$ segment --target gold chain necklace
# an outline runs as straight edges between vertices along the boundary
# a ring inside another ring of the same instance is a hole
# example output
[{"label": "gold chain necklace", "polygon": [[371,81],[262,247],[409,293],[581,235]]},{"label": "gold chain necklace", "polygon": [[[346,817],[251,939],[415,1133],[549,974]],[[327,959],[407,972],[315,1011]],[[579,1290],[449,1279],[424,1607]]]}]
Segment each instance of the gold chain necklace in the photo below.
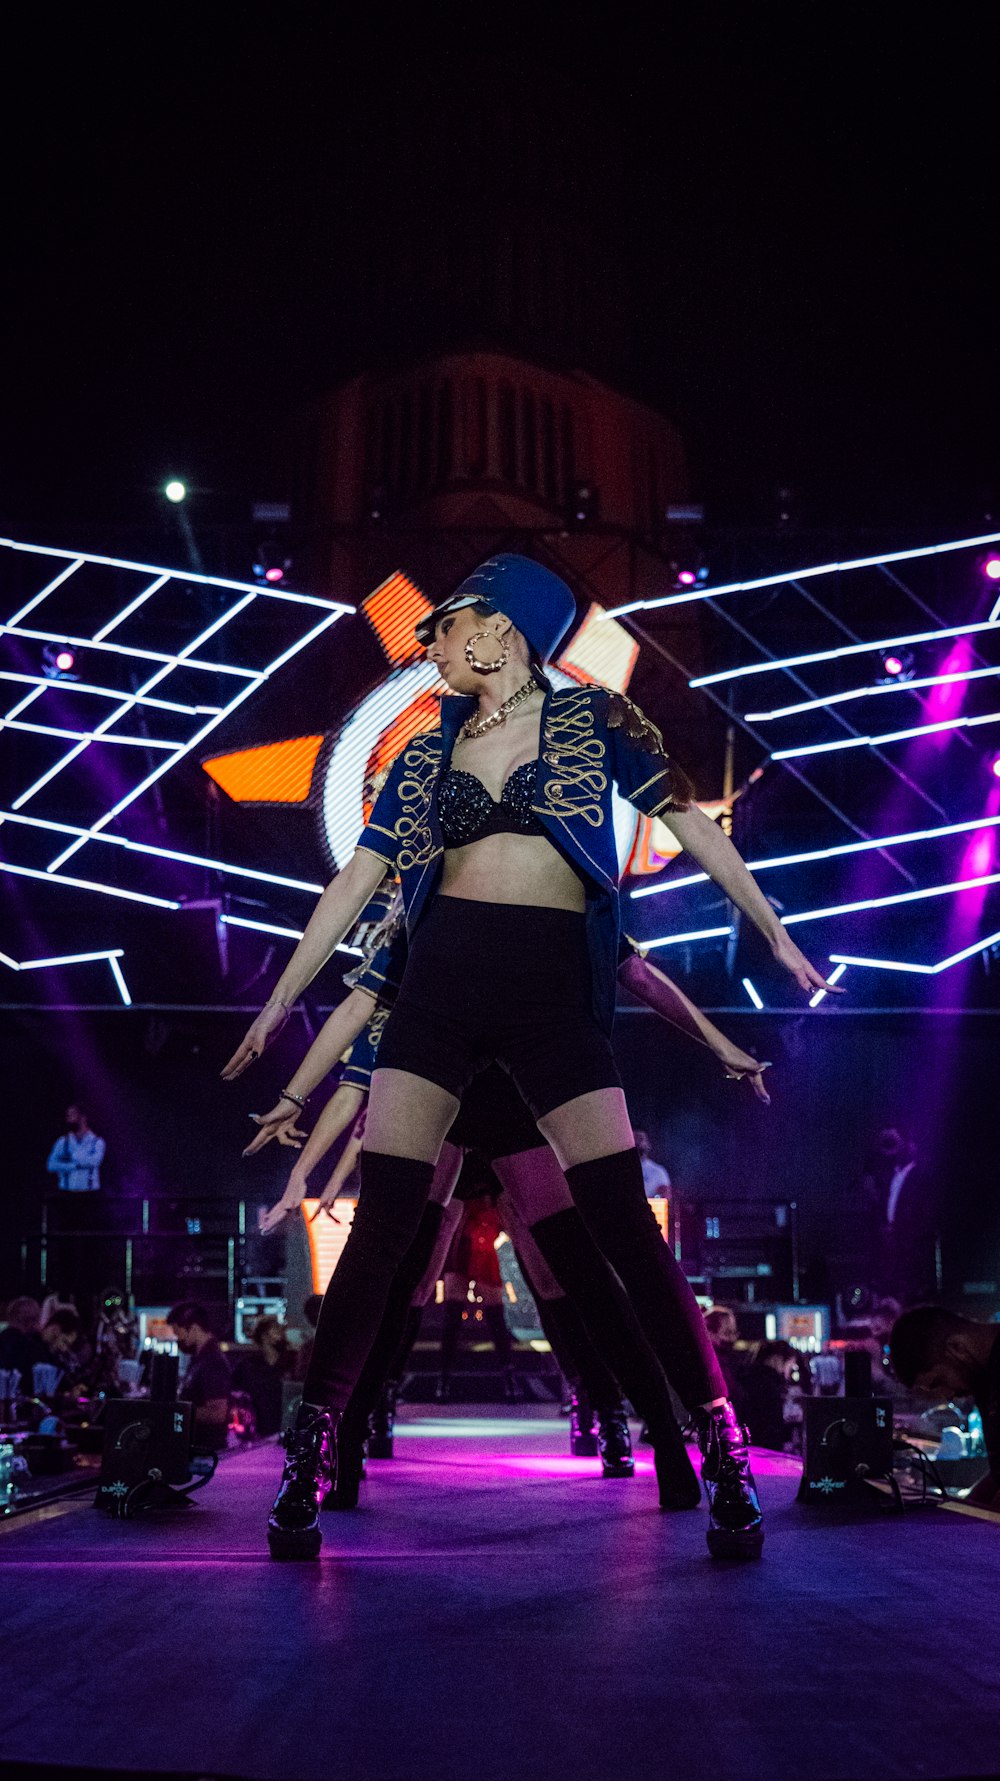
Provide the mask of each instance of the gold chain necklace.
[{"label": "gold chain necklace", "polygon": [[492,729],[503,725],[510,714],[530,697],[538,686],[533,676],[518,689],[493,713],[484,719],[471,716],[462,726],[459,735],[459,740],[471,740],[476,739]]}]

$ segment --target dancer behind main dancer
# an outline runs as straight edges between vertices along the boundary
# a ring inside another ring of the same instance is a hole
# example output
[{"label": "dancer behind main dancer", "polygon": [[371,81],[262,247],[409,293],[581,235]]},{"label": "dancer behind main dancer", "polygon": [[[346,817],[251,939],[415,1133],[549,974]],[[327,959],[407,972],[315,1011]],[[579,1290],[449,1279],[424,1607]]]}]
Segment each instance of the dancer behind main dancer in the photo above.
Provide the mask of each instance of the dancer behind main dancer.
[{"label": "dancer behind main dancer", "polygon": [[553,653],[576,613],[572,595],[558,577],[523,558],[503,554],[487,561],[418,628],[431,660],[457,697],[443,701],[440,732],[415,736],[392,767],[352,859],[324,894],[273,995],[223,1072],[230,1080],[257,1057],[287,1018],[288,1008],[321,968],[388,868],[400,872],[410,944],[402,988],[386,1025],[371,1091],[357,1216],[321,1311],[337,1368],[327,1382],[332,1413],[310,1392],[301,1412],[301,1447],[321,1459],[371,1347],[396,1268],[418,1226],[436,1161],[466,1085],[486,1060],[507,1066],[566,1174],[576,1204],[632,1297],[695,1417],[710,1504],[709,1549],[717,1557],[757,1557],[762,1549],[762,1519],[744,1433],[727,1398],[694,1296],[649,1216],[638,1156],[610,1043],[619,919],[612,797],[616,788],[646,815],[664,817],[681,845],[762,932],[776,957],[807,994],[828,986],[788,935],[726,836],[690,803],[690,786],[668,759],[659,733],[625,696],[588,686],[552,691],[540,665]]},{"label": "dancer behind main dancer", "polygon": [[[482,1155],[502,1185],[503,1215],[558,1355],[569,1359],[568,1374],[581,1380],[598,1413],[597,1445],[604,1477],[622,1476],[630,1468],[630,1442],[620,1394],[625,1391],[647,1423],[654,1450],[661,1508],[696,1508],[701,1495],[681,1440],[662,1371],[621,1288],[575,1210],[564,1176],[507,1074],[493,1066],[473,1081],[439,1159],[428,1206],[390,1293],[380,1332],[339,1429],[337,1485],[323,1503],[328,1509],[355,1506],[369,1413],[375,1418],[377,1456],[391,1456],[392,1405],[382,1402],[383,1375],[415,1336],[419,1309],[440,1273],[452,1229],[447,1201],[458,1175],[463,1148]],[[331,1015],[274,1108],[256,1120],[261,1129],[246,1153],[257,1151],[273,1137],[296,1146],[303,1135],[294,1124],[302,1107],[379,995],[394,999],[405,961],[405,935],[386,922],[383,945],[348,977],[353,993]],[[362,1086],[367,1089],[386,1009],[381,1004],[348,1053],[341,1080],[294,1165],[285,1193],[263,1222],[270,1230],[301,1206],[310,1176],[357,1113]],[[728,1040],[667,976],[628,947],[617,976],[633,993],[683,1033],[709,1046],[730,1078],[746,1077],[765,1104],[764,1065]],[[319,1196],[321,1207],[337,1197],[344,1158]]]}]

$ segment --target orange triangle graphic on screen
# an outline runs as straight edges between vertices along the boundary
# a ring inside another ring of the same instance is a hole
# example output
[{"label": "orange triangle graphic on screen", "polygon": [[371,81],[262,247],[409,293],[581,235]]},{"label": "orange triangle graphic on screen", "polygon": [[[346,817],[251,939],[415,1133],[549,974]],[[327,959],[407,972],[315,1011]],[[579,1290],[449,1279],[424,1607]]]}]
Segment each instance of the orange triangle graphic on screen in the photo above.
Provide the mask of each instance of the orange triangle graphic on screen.
[{"label": "orange triangle graphic on screen", "polygon": [[240,802],[301,803],[308,797],[317,756],[323,740],[322,735],[311,735],[256,747],[217,757],[203,762],[204,771],[233,799]]}]

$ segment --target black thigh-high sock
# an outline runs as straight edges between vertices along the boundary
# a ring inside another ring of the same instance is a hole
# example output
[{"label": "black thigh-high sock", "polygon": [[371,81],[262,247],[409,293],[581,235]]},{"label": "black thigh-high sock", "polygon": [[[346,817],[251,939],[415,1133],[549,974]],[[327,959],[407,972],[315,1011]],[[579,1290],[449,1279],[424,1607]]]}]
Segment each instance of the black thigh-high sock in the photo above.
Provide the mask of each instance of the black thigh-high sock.
[{"label": "black thigh-high sock", "polygon": [[380,1325],[344,1414],[342,1432],[345,1443],[352,1429],[362,1441],[366,1438],[368,1418],[375,1405],[402,1342],[411,1310],[412,1296],[425,1273],[439,1236],[443,1217],[443,1208],[433,1201],[424,1207],[416,1234],[400,1265],[390,1286]]},{"label": "black thigh-high sock", "polygon": [[411,1305],[407,1315],[402,1337],[388,1368],[387,1379],[393,1386],[398,1386],[408,1362],[422,1323],[423,1315],[423,1305]]},{"label": "black thigh-high sock", "polygon": [[444,1304],[440,1349],[440,1374],[442,1379],[447,1380],[450,1376],[457,1353],[464,1309],[464,1303],[456,1300],[446,1300]]},{"label": "black thigh-high sock", "polygon": [[343,1411],[359,1378],[382,1320],[394,1277],[417,1232],[434,1174],[434,1164],[365,1150],[361,1159],[361,1187],[354,1222],[321,1306],[311,1360],[303,1386],[303,1401]]},{"label": "black thigh-high sock", "polygon": [[557,1298],[536,1301],[542,1326],[562,1371],[575,1391],[582,1390],[595,1408],[600,1412],[621,1407],[621,1392],[617,1381],[592,1339],[580,1309],[571,1297],[565,1294]]},{"label": "black thigh-high sock", "polygon": [[[653,1434],[675,1422],[665,1374],[619,1282],[576,1208],[567,1208],[532,1225],[531,1234],[559,1284],[565,1289],[591,1350],[596,1349],[600,1365],[611,1372]],[[602,1402],[591,1394],[594,1403]]]},{"label": "black thigh-high sock", "polygon": [[631,1149],[571,1166],[564,1172],[575,1203],[596,1242],[620,1278],[645,1337],[686,1408],[691,1409],[728,1395],[697,1301],[683,1273],[664,1240],[645,1195],[638,1151]]},{"label": "black thigh-high sock", "polygon": [[503,1367],[510,1366],[512,1358],[512,1343],[502,1306],[484,1307],[484,1322],[489,1332],[498,1359]]}]

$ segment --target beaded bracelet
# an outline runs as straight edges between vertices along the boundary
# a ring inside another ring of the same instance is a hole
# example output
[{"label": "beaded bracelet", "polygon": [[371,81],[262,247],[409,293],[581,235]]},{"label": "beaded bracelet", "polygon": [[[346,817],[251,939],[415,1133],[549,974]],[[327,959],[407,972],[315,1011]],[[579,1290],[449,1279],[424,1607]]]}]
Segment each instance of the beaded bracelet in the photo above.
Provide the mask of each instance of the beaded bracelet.
[{"label": "beaded bracelet", "polygon": [[282,1090],[280,1098],[287,1098],[296,1104],[300,1109],[304,1109],[309,1099],[309,1096],[301,1096],[286,1088]]}]

